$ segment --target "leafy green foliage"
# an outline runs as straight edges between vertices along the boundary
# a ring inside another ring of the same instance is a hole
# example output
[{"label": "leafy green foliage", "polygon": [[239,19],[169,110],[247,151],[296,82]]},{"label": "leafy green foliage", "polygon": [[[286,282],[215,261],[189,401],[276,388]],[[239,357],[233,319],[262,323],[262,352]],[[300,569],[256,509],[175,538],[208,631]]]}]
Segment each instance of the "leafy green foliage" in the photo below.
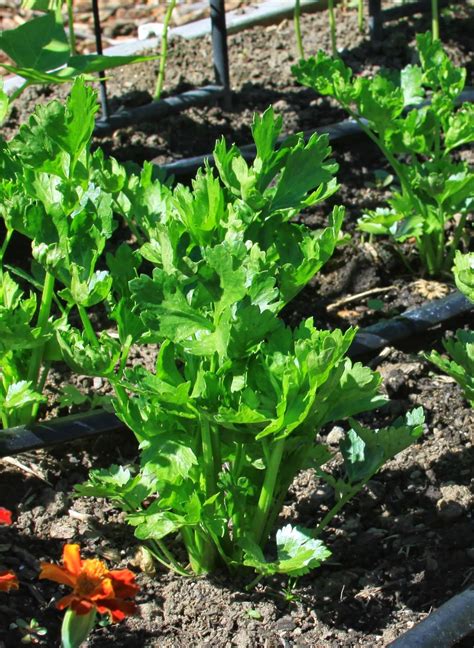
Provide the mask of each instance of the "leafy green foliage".
[{"label": "leafy green foliage", "polygon": [[[121,354],[120,344],[105,333],[97,336],[89,320],[88,309],[105,304],[111,296],[114,282],[105,264],[104,249],[117,224],[114,218],[114,202],[121,188],[120,182],[111,183],[109,169],[118,167],[114,161],[105,162],[101,152],[91,154],[90,145],[97,105],[94,92],[79,78],[74,84],[68,101],[64,104],[57,101],[38,107],[27,124],[21,126],[18,134],[11,141],[0,143],[0,212],[4,220],[7,233],[2,249],[0,316],[0,361],[4,398],[14,384],[28,385],[29,400],[23,402],[23,406],[4,410],[3,427],[27,422],[36,416],[41,392],[50,364],[62,358],[77,372],[103,376],[112,372]],[[30,239],[34,261],[31,273],[15,270],[19,283],[3,267],[3,255],[15,230]],[[73,310],[79,314],[82,327],[70,324]],[[29,284],[29,295],[22,287]]]},{"label": "leafy green foliage", "polygon": [[474,302],[474,252],[468,253],[464,255],[459,252],[455,256],[454,271],[455,281],[458,288],[461,292],[463,292],[470,301]]},{"label": "leafy green foliage", "polygon": [[[450,268],[464,231],[467,213],[471,209],[474,192],[474,174],[466,162],[455,162],[451,154],[453,150],[474,140],[474,114],[472,105],[466,103],[457,108],[456,103],[464,87],[466,73],[463,68],[456,68],[442,48],[440,40],[433,40],[430,33],[416,36],[420,65],[408,65],[399,75],[379,73],[371,79],[363,77],[353,77],[352,72],[339,58],[333,59],[322,52],[292,68],[299,82],[313,88],[317,93],[333,96],[349,114],[360,123],[363,129],[383,152],[398,177],[400,188],[389,201],[389,207],[367,212],[359,221],[360,230],[373,234],[389,236],[399,243],[414,238],[422,265],[431,275]],[[447,240],[446,230],[450,224],[454,225],[452,236]]]},{"label": "leafy green foliage", "polygon": [[[125,246],[107,260],[114,273],[112,290],[118,307],[114,311],[120,341],[160,345],[155,370],[121,365],[119,371],[108,375],[116,390],[116,413],[133,431],[140,444],[140,475],[153,489],[131,510],[114,475],[94,473],[89,483],[80,487],[81,494],[110,495],[123,509],[138,538],[168,567],[183,572],[163,542],[171,535],[181,534],[192,568],[197,574],[212,571],[220,564],[253,567],[260,575],[283,573],[295,577],[315,568],[330,554],[313,532],[289,526],[276,532],[277,560],[267,560],[264,551],[288,488],[301,468],[319,469],[332,458],[332,452],[315,438],[323,425],[384,405],[386,399],[379,393],[380,375],[345,357],[356,331],[319,331],[310,318],[293,330],[285,326],[278,314],[330,258],[339,240],[344,211],[337,206],[329,217],[327,227],[315,232],[294,220],[302,209],[326,199],[337,190],[336,165],[327,158],[330,152],[327,136],[313,136],[307,143],[297,134],[277,145],[283,122],[270,109],[255,118],[252,129],[258,155],[252,165],[246,162],[237,147],[218,141],[214,153],[217,172],[205,165],[190,185],[172,188],[160,178],[152,178],[151,166],[120,181],[121,189],[114,203],[136,232],[141,254],[154,269],[137,277],[138,258]],[[387,444],[384,457],[395,452],[397,432],[400,450],[416,424],[407,423],[377,437],[379,445]]]},{"label": "leafy green foliage", "polygon": [[470,330],[458,330],[454,339],[446,339],[442,342],[449,357],[448,358],[441,356],[437,351],[433,351],[426,357],[432,362],[442,371],[455,379],[461,387],[466,398],[474,408],[474,331]]},{"label": "leafy green foliage", "polygon": [[[443,344],[448,357],[444,357],[436,351],[432,351],[426,357],[445,373],[455,379],[462,389],[466,399],[470,402],[471,407],[474,407],[474,330],[458,330],[453,338],[443,340]],[[467,297],[470,301],[474,302],[474,253],[462,254],[458,252],[455,258],[454,273],[457,286]]]},{"label": "leafy green foliage", "polygon": [[[99,72],[121,66],[156,59],[156,56],[120,56],[84,55],[71,56],[70,45],[62,23],[60,11],[49,11],[44,15],[36,17],[11,30],[3,30],[0,34],[0,48],[12,60],[14,64],[1,62],[2,67],[12,73],[17,74],[25,79],[26,85],[60,83],[70,82],[79,75],[84,75],[89,80],[94,80],[93,74]],[[38,8],[48,9],[46,5]]]},{"label": "leafy green foliage", "polygon": [[250,539],[246,539],[241,542],[245,552],[244,565],[252,567],[259,573],[263,575],[285,574],[290,577],[301,576],[316,568],[332,554],[323,544],[322,541],[313,539],[311,530],[287,525],[278,531],[276,535],[277,555],[277,561],[267,562],[259,546]]}]

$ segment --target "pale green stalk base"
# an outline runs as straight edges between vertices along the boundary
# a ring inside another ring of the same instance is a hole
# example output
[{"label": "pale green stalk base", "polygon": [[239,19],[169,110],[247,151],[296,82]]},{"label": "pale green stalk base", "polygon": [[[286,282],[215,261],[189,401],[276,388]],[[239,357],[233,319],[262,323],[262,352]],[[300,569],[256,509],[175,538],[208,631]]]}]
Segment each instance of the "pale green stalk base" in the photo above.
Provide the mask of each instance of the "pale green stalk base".
[{"label": "pale green stalk base", "polygon": [[440,36],[439,35],[439,15],[438,0],[431,0],[432,12],[432,32],[433,40],[439,40]]}]

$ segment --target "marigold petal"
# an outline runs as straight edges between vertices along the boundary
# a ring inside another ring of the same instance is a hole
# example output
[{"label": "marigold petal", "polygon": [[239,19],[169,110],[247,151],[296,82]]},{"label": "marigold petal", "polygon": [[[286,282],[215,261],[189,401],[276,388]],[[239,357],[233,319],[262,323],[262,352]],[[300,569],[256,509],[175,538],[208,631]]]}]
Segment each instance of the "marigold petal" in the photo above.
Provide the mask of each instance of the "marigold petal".
[{"label": "marigold petal", "polygon": [[112,622],[118,622],[123,620],[127,616],[135,614],[137,609],[135,604],[130,601],[125,601],[118,598],[101,601],[101,603],[96,605],[97,611],[101,614],[109,614],[111,618]]},{"label": "marigold petal", "polygon": [[77,575],[81,572],[82,563],[80,553],[80,546],[77,544],[66,544],[63,549],[63,562],[67,570],[73,574]]},{"label": "marigold petal", "polygon": [[92,601],[93,601],[116,597],[116,592],[114,589],[113,584],[110,578],[105,578],[93,591],[87,594],[87,598]]},{"label": "marigold petal", "polygon": [[65,596],[60,599],[56,602],[56,608],[61,611],[71,606],[71,604],[75,601],[76,597],[73,593],[70,594]]},{"label": "marigold petal", "polygon": [[18,579],[15,573],[10,570],[0,572],[0,591],[8,592],[13,589],[19,589],[19,584]]},{"label": "marigold petal", "polygon": [[115,593],[117,598],[132,598],[139,592],[139,587],[135,582],[135,574],[131,571],[127,569],[122,570],[114,570],[109,572],[109,576],[112,580]]},{"label": "marigold petal", "polygon": [[86,599],[80,599],[76,598],[71,602],[70,608],[78,615],[82,615],[89,614],[90,611],[97,607],[93,603]]},{"label": "marigold petal", "polygon": [[51,580],[55,582],[73,587],[75,586],[76,576],[64,568],[54,564],[50,563],[41,563],[41,571],[39,575],[39,579],[46,579]]},{"label": "marigold petal", "polygon": [[12,525],[12,515],[11,511],[2,507],[0,507],[0,524],[11,525]]}]

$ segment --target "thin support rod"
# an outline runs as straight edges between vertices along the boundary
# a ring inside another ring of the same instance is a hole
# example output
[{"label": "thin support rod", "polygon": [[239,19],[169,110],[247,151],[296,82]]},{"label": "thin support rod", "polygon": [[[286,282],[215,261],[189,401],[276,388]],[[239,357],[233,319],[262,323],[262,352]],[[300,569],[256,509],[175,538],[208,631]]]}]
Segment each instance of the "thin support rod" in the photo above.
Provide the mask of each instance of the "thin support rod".
[{"label": "thin support rod", "polygon": [[230,81],[227,38],[227,34],[225,10],[225,0],[210,0],[211,24],[214,67],[216,84],[224,88],[224,95],[223,102],[226,109],[230,109]]},{"label": "thin support rod", "polygon": [[383,13],[381,9],[381,0],[369,0],[368,5],[368,22],[370,37],[372,41],[376,40],[380,40],[382,36],[383,26]]},{"label": "thin support rod", "polygon": [[[94,23],[94,29],[97,54],[103,55],[102,37],[98,1],[99,0],[92,0],[92,7]],[[105,77],[104,73],[99,73],[100,87],[100,99],[102,114],[102,119],[107,122],[109,118],[109,112]]]}]

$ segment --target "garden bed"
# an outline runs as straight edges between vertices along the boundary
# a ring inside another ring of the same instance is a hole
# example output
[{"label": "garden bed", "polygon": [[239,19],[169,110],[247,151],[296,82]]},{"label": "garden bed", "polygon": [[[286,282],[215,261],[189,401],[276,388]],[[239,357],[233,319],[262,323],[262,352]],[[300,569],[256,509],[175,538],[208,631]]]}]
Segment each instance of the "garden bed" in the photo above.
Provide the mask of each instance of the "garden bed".
[{"label": "garden bed", "polygon": [[[427,428],[423,439],[388,464],[326,530],[323,539],[333,553],[330,559],[286,593],[283,578],[266,581],[250,592],[223,572],[212,578],[187,579],[160,571],[150,575],[150,566],[137,556],[138,544],[117,510],[99,500],[71,499],[72,487],[85,479],[90,468],[135,461],[138,448],[127,432],[27,454],[0,464],[1,505],[14,510],[14,526],[0,529],[0,561],[18,572],[23,587],[0,602],[0,646],[18,646],[18,631],[7,627],[18,618],[36,618],[49,630],[42,645],[58,645],[60,617],[51,602],[58,588],[36,580],[40,560],[58,561],[64,542],[80,541],[84,553],[139,571],[139,614],[114,628],[100,627],[92,634],[87,646],[155,646],[320,647],[384,646],[471,582],[474,571],[474,540],[472,510],[474,416],[453,380],[433,373],[433,367],[416,352],[437,345],[436,333],[401,350],[387,348],[369,364],[381,372],[391,403],[383,412],[360,417],[375,428],[418,404],[426,408]],[[289,70],[295,59],[292,25],[286,21],[277,26],[255,28],[229,38],[234,95],[232,110],[193,108],[180,115],[120,130],[100,143],[106,151],[122,160],[156,159],[159,163],[209,152],[220,134],[240,144],[249,143],[251,115],[272,103],[283,116],[287,133],[334,122],[345,116],[329,102],[296,85]],[[351,243],[338,249],[333,259],[283,314],[292,326],[311,314],[324,327],[369,324],[450,292],[454,287],[447,281],[423,281],[408,275],[394,250],[387,244],[362,238],[355,228],[355,220],[365,210],[385,201],[387,188],[376,186],[374,170],[388,170],[378,151],[361,138],[336,145],[342,188],[329,203],[346,205],[348,216],[344,229],[354,235]],[[429,27],[429,18],[417,18],[388,26],[384,45],[371,45],[357,33],[355,13],[339,11],[338,38],[348,64],[371,72],[381,64],[400,67],[410,61],[413,34]],[[209,40],[172,42],[168,71],[170,94],[212,81]],[[281,520],[313,527],[327,510],[331,493],[306,470],[296,480],[285,503]],[[148,100],[154,77],[153,65],[115,71],[109,85],[117,105],[133,105]],[[455,8],[441,27],[451,56],[469,68],[469,35],[474,27],[473,8]],[[66,94],[66,88],[26,91],[5,128],[12,134],[39,101]],[[326,13],[303,18],[303,37],[307,53],[329,46]],[[109,392],[103,380],[73,377],[66,371],[52,373],[47,389],[52,403],[61,383],[71,380],[88,395]],[[331,205],[326,204],[302,216],[306,223],[317,228],[324,223]],[[335,427],[323,431],[329,445],[336,447],[342,431]],[[154,349],[147,357],[135,356],[134,361],[153,366]],[[51,405],[45,415],[65,413]],[[472,645],[472,637],[459,644],[459,648]]]}]

